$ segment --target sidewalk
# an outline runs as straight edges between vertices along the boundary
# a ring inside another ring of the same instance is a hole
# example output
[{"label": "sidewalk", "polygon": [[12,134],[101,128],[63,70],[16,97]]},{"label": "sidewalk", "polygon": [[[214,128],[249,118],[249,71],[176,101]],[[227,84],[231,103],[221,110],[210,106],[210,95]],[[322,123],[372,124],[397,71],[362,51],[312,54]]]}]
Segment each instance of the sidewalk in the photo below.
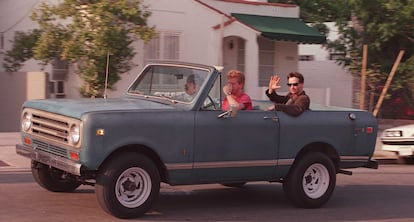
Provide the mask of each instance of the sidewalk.
[{"label": "sidewalk", "polygon": [[[0,133],[0,172],[9,171],[30,171],[30,161],[29,159],[19,155],[15,151],[15,145],[20,142],[20,134],[16,132],[12,132],[8,133]],[[397,158],[396,155],[390,152],[380,150],[380,146],[381,142],[377,140],[376,150],[374,154],[375,159],[377,159],[380,164],[390,163],[394,163]]]},{"label": "sidewalk", "polygon": [[2,132],[1,134],[0,132],[0,172],[5,171],[29,171],[30,169],[30,164],[31,164],[29,159],[24,157],[17,154],[16,153],[15,149],[15,145],[20,142],[20,134],[16,132],[6,133]]}]

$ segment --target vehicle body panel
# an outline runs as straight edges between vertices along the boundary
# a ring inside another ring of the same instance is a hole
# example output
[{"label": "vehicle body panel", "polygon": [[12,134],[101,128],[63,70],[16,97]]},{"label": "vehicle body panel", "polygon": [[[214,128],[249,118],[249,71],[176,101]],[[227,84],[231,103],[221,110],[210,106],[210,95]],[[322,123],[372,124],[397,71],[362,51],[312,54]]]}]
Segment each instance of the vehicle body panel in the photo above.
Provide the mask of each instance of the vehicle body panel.
[{"label": "vehicle body panel", "polygon": [[274,114],[264,111],[255,110],[251,111],[239,111],[236,117],[230,117],[216,118],[221,113],[216,111],[200,112],[197,113],[195,130],[196,134],[194,164],[194,173],[196,180],[200,182],[218,181],[247,181],[256,180],[260,178],[267,180],[274,177],[277,163],[278,153],[278,121],[273,121],[265,117]]}]

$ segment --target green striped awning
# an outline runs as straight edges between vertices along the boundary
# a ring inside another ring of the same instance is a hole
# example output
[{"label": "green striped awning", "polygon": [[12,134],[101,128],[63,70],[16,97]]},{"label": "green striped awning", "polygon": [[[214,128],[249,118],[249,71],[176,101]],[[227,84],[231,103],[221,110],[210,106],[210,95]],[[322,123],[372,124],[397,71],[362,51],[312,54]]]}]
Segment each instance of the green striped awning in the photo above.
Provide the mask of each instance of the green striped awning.
[{"label": "green striped awning", "polygon": [[234,13],[231,15],[241,22],[261,32],[264,37],[274,40],[283,41],[291,41],[300,43],[313,44],[322,44],[326,42],[326,37],[315,29],[307,25],[302,21],[298,18],[291,18],[277,17],[265,16],[242,14],[238,14]]}]

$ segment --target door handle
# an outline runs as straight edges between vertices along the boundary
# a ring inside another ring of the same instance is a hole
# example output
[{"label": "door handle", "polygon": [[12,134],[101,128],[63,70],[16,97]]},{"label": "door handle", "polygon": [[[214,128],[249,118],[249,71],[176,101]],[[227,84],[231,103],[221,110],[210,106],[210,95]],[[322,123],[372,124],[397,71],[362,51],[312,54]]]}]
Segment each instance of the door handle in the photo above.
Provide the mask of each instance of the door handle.
[{"label": "door handle", "polygon": [[276,116],[270,117],[269,117],[265,116],[264,118],[265,120],[269,119],[276,122],[280,119]]}]

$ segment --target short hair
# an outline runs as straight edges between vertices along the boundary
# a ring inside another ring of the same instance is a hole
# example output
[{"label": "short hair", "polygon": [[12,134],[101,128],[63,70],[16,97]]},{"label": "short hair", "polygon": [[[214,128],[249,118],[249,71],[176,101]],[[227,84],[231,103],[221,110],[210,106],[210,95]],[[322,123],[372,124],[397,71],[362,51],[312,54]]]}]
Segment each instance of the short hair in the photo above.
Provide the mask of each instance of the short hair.
[{"label": "short hair", "polygon": [[237,70],[230,70],[227,74],[227,78],[237,78],[238,83],[240,84],[244,84],[245,82],[245,76],[241,71]]},{"label": "short hair", "polygon": [[185,87],[184,85],[186,92],[189,88],[188,84],[191,83],[195,85],[195,78],[194,74],[192,74],[188,76],[186,82]]},{"label": "short hair", "polygon": [[194,74],[192,74],[188,76],[186,81],[187,83],[191,83],[195,84],[195,78]]},{"label": "short hair", "polygon": [[292,72],[287,75],[287,79],[294,77],[298,78],[299,79],[299,83],[304,83],[304,78],[302,74],[298,72]]}]

